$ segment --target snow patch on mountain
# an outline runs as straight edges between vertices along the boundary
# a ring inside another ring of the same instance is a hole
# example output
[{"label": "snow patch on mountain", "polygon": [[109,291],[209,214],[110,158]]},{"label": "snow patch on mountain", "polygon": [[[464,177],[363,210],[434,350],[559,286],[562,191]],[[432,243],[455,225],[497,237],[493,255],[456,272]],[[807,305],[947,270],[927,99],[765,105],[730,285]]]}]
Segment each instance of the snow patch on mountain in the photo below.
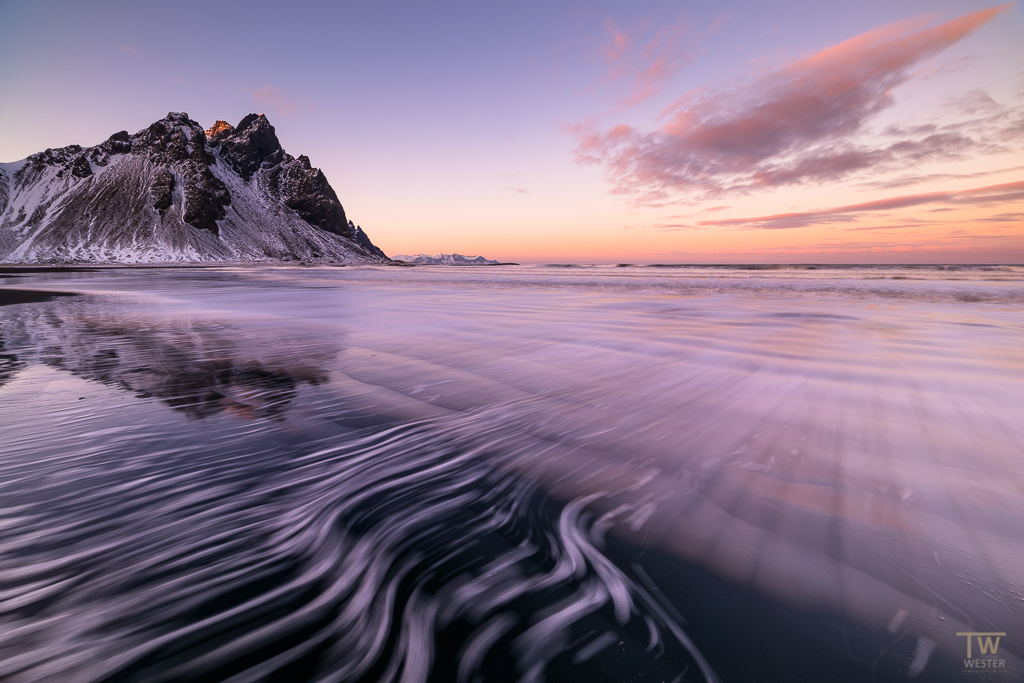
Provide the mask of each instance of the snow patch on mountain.
[{"label": "snow patch on mountain", "polygon": [[400,255],[393,257],[395,260],[402,261],[419,265],[450,265],[465,266],[488,265],[502,265],[499,261],[486,259],[482,256],[464,256],[456,253],[452,254],[443,254],[429,255],[421,254],[413,256],[409,255]]}]

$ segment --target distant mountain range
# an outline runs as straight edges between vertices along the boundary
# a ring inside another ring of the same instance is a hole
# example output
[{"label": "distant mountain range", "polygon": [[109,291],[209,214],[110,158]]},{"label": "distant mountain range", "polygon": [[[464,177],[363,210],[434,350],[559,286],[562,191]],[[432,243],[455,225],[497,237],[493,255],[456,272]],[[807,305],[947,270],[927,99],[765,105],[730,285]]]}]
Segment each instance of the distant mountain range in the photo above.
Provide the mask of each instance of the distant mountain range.
[{"label": "distant mountain range", "polygon": [[306,156],[292,157],[281,146],[274,128],[263,114],[246,116],[234,127],[220,120],[206,131],[184,113],[173,113],[133,135],[121,131],[95,147],[72,146],[46,150],[17,162],[0,164],[0,263],[68,263],[263,262],[288,261],[352,263],[386,263],[390,260],[348,216],[323,173]]},{"label": "distant mountain range", "polygon": [[392,258],[398,261],[402,261],[419,265],[449,265],[468,266],[491,265],[516,265],[514,264],[503,264],[494,260],[489,260],[481,256],[470,257],[456,254],[445,254],[429,255],[421,254],[413,256],[407,255],[399,255]]}]

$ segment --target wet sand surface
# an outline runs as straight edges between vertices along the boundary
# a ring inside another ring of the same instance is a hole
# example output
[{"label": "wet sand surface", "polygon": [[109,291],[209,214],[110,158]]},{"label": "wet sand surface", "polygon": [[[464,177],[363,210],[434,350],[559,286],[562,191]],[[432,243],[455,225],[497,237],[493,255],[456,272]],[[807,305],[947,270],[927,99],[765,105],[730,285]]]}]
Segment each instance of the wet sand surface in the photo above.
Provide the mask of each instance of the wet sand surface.
[{"label": "wet sand surface", "polygon": [[[299,680],[724,680],[1020,680],[1024,647],[1024,353],[1024,267],[699,268],[522,266],[486,268],[243,268],[62,271],[0,276],[0,318],[0,677],[14,681]],[[965,673],[966,632],[1001,633],[996,671]],[[82,294],[44,301],[45,291]]]},{"label": "wet sand surface", "polygon": [[37,303],[51,300],[63,296],[74,296],[74,293],[47,291],[25,290],[10,288],[0,288],[0,306],[3,306],[28,303]]}]

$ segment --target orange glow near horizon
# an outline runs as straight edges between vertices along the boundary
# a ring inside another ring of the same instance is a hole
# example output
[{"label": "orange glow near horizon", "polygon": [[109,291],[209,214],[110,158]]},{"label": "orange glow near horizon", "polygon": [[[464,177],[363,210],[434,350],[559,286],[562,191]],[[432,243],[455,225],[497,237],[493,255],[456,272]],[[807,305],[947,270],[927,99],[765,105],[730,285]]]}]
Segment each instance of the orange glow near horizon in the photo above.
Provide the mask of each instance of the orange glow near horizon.
[{"label": "orange glow near horizon", "polygon": [[[486,201],[463,207],[464,219],[439,225],[421,216],[409,222],[415,229],[403,229],[403,215],[397,213],[380,219],[397,224],[393,246],[386,230],[371,234],[389,254],[455,252],[523,263],[566,262],[578,263],[735,262],[805,262],[1024,263],[1024,181],[1014,178],[1008,182],[969,187],[957,190],[922,188],[929,191],[897,194],[876,193],[864,202],[847,203],[851,193],[832,190],[813,193],[822,202],[783,212],[783,197],[746,198],[727,208],[689,210],[679,206],[657,209],[629,207],[612,196],[595,193],[587,211],[566,211],[557,197],[530,197],[531,203],[494,218]],[[785,225],[786,218],[807,224]],[[793,191],[788,199],[800,198]]]},{"label": "orange glow near horizon", "polygon": [[[546,151],[536,163],[544,167],[512,194],[450,167],[451,178],[463,175],[457,211],[425,215],[418,209],[431,202],[432,192],[420,187],[422,203],[407,197],[412,213],[393,206],[374,217],[383,249],[406,254],[456,251],[516,262],[913,262],[1024,263],[1024,89],[1005,88],[995,100],[984,87],[966,87],[951,78],[919,77],[925,68],[941,73],[931,61],[1003,19],[1016,6],[1003,4],[936,23],[933,17],[916,17],[880,26],[773,69],[755,68],[747,78],[691,91],[662,111],[663,124],[651,129],[615,120],[629,116],[636,98],[628,95],[603,125],[591,122],[567,127],[578,147]],[[617,78],[642,78],[652,65],[640,63],[630,72],[623,56],[633,40],[609,21],[604,56]],[[451,193],[447,183],[436,186],[435,194]]]}]

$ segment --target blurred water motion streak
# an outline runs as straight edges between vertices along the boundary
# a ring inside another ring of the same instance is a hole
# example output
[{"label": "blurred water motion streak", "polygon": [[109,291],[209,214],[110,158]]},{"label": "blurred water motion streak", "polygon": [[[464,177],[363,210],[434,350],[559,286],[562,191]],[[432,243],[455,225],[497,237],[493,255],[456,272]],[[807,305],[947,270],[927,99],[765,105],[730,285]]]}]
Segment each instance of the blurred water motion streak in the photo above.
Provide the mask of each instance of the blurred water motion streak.
[{"label": "blurred water motion streak", "polygon": [[[149,424],[141,439],[125,433],[121,416],[66,411],[58,420],[62,428],[79,429],[77,448],[14,436],[0,470],[6,522],[0,541],[0,581],[5,588],[0,673],[8,680],[259,680],[276,671],[320,680],[427,679],[435,653],[434,635],[458,623],[478,649],[453,659],[461,679],[470,680],[497,639],[511,640],[519,673],[538,680],[549,662],[569,647],[569,627],[589,616],[622,631],[621,639],[645,640],[668,624],[633,599],[633,583],[588,542],[588,522],[573,505],[561,512],[533,484],[488,462],[492,458],[516,460],[527,443],[505,436],[499,409],[496,414],[410,423],[371,431],[334,428],[329,438],[261,430],[251,439],[228,422],[190,440],[171,428]],[[233,415],[281,420],[295,398],[299,378],[317,386],[327,374],[312,362],[329,362],[338,351],[321,340],[293,333],[287,338],[277,326],[244,335],[235,325],[195,320],[103,317],[83,306],[17,319],[7,332],[38,345],[41,365],[33,380],[62,381],[45,368],[55,368],[168,405],[192,420],[208,420],[229,406],[247,406]],[[677,640],[663,667],[694,665],[715,679],[692,643]],[[549,606],[543,620],[529,621],[538,604]]]},{"label": "blurred water motion streak", "polygon": [[[1006,631],[999,652],[1009,668],[1020,672],[1024,515],[1022,271],[888,269],[736,271],[624,268],[455,270],[214,269],[196,272],[119,271],[41,276],[32,285],[91,293],[84,297],[0,308],[0,507],[0,678],[16,681],[338,680],[687,680],[906,680],[959,678],[963,631]],[[740,596],[766,606],[769,622],[716,626],[715,615]],[[781,628],[793,653],[812,642],[818,659],[794,670],[788,655],[737,637],[767,638]]]}]

